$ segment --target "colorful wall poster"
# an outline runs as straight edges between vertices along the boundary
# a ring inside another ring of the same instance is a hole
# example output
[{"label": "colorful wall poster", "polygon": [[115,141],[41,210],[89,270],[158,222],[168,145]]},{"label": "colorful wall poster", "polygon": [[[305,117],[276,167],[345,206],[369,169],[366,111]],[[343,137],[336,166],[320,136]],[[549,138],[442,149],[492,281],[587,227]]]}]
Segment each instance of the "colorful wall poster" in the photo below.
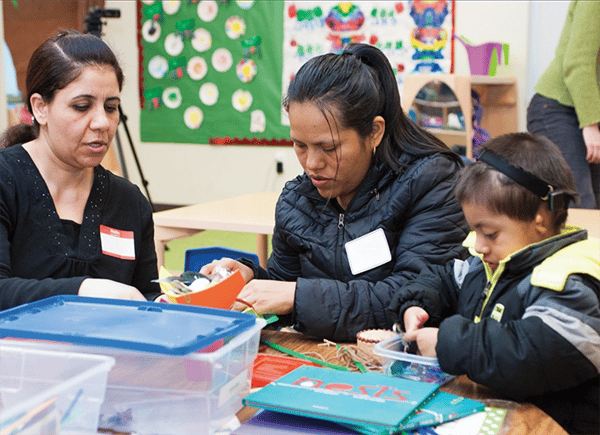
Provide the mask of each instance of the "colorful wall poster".
[{"label": "colorful wall poster", "polygon": [[138,0],[138,36],[140,48],[140,62],[141,140],[147,142],[217,144],[289,145],[289,122],[280,105],[290,79],[302,64],[312,57],[329,52],[339,52],[347,42],[362,42],[377,46],[387,55],[394,70],[401,92],[404,74],[428,72],[451,72],[454,0],[368,1],[341,2],[337,1],[272,1],[192,0],[176,1]]}]

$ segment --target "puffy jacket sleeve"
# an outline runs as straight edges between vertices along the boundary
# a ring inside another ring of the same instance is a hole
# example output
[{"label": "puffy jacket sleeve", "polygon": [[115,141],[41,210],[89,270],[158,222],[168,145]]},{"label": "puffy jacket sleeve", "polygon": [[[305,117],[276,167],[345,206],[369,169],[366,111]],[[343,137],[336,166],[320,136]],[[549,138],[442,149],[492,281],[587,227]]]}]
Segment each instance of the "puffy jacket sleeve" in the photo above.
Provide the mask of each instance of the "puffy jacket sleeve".
[{"label": "puffy jacket sleeve", "polygon": [[[297,280],[294,305],[293,320],[295,328],[302,332],[338,341],[355,341],[357,332],[364,329],[377,328],[391,329],[395,320],[387,309],[395,290],[417,275],[429,264],[441,264],[464,253],[461,244],[468,231],[461,209],[453,194],[455,179],[459,169],[457,164],[442,156],[431,156],[416,162],[393,183],[394,194],[390,196],[388,208],[402,210],[391,222],[382,223],[387,233],[394,233],[396,238],[390,246],[394,263],[386,269],[386,274],[381,276],[348,275],[349,279],[332,280],[326,274],[313,276],[300,276],[301,265],[297,253],[289,250],[284,235],[274,235],[273,240],[274,255],[270,259],[269,274],[276,279]],[[337,250],[331,268],[349,268],[342,246]]]},{"label": "puffy jacket sleeve", "polygon": [[592,279],[572,275],[562,291],[555,291],[537,287],[527,290],[529,283],[520,287],[524,294],[525,314],[520,318],[503,324],[487,317],[478,323],[459,315],[452,316],[443,321],[440,326],[436,350],[441,369],[450,374],[466,374],[471,380],[494,389],[512,399],[519,400],[549,392],[565,390],[598,376],[600,368],[600,316],[598,312],[598,295],[600,284]]},{"label": "puffy jacket sleeve", "polygon": [[468,271],[469,263],[459,259],[449,261],[445,266],[432,265],[423,270],[416,279],[411,281],[395,292],[389,307],[390,314],[401,327],[405,331],[404,318],[404,313],[410,306],[418,306],[424,309],[429,315],[429,319],[424,326],[431,327],[437,327],[444,318],[455,313],[457,308],[458,295],[464,274]]}]

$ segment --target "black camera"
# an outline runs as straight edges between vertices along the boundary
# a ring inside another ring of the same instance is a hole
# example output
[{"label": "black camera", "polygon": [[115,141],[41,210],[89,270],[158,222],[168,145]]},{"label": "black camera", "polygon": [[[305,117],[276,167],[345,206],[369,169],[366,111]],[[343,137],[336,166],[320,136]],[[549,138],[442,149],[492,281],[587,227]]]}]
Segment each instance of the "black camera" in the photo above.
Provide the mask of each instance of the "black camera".
[{"label": "black camera", "polygon": [[103,23],[101,18],[120,18],[121,14],[120,9],[115,9],[94,7],[90,8],[84,21],[84,33],[89,33],[97,37],[101,37],[102,27]]}]

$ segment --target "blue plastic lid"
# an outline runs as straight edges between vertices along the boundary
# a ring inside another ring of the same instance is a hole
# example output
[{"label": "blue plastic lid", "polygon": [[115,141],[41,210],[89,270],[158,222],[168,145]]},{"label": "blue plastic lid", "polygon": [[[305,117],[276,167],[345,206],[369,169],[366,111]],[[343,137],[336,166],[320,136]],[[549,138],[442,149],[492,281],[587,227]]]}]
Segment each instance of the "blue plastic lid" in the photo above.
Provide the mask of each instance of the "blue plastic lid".
[{"label": "blue plastic lid", "polygon": [[8,337],[34,339],[157,353],[172,355],[184,355],[203,349],[219,339],[230,337],[255,326],[256,316],[252,314],[198,306],[84,297],[67,295],[59,295],[6,310],[0,312],[0,337]]}]

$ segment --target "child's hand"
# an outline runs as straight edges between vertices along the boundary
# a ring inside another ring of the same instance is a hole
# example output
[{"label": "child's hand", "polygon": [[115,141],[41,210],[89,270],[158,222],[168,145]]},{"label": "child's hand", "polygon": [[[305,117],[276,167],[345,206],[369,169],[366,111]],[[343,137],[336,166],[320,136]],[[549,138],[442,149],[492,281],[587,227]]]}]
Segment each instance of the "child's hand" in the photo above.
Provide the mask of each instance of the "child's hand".
[{"label": "child's hand", "polygon": [[418,354],[427,357],[437,357],[436,351],[435,349],[437,344],[439,328],[434,328],[428,327],[426,328],[422,328],[418,330],[414,333],[418,348]]},{"label": "child's hand", "polygon": [[405,330],[406,334],[404,336],[405,340],[410,341],[415,341],[415,332],[422,327],[425,322],[429,319],[429,315],[423,308],[416,306],[412,306],[405,310],[404,315],[404,320]]}]

